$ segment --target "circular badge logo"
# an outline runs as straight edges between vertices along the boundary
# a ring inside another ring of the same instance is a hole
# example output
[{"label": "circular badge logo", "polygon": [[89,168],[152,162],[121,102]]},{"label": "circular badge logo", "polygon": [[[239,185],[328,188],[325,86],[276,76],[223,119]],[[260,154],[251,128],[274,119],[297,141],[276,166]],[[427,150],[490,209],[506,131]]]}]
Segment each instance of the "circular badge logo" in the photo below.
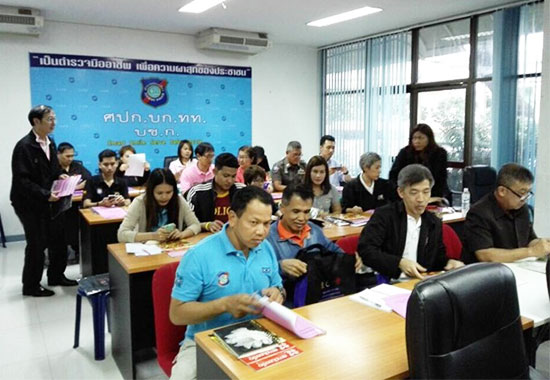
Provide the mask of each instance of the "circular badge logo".
[{"label": "circular badge logo", "polygon": [[229,273],[227,272],[221,272],[217,275],[218,279],[218,286],[223,287],[229,284]]},{"label": "circular badge logo", "polygon": [[162,89],[159,85],[154,83],[148,86],[147,85],[146,91],[147,95],[152,99],[158,99],[162,94]]}]

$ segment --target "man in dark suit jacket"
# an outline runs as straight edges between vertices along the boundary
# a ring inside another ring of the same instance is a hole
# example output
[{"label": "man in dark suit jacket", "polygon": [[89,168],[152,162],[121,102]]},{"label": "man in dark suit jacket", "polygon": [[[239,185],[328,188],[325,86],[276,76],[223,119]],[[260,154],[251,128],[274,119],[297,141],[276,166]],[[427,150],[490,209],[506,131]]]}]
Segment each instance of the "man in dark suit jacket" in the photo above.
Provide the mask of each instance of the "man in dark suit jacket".
[{"label": "man in dark suit jacket", "polygon": [[28,118],[33,129],[15,145],[12,158],[12,183],[10,198],[15,211],[23,226],[27,243],[25,250],[25,259],[22,278],[23,286],[23,295],[40,297],[54,295],[53,291],[43,288],[40,284],[45,259],[44,250],[48,248],[50,264],[48,268],[48,283],[53,286],[58,285],[68,286],[77,285],[76,281],[67,279],[64,275],[67,258],[67,251],[63,234],[63,213],[55,218],[51,218],[55,203],[59,201],[58,197],[50,191],[53,181],[62,173],[58,162],[55,144],[48,136],[55,128],[55,113],[50,107],[41,105],[31,109]]},{"label": "man in dark suit jacket", "polygon": [[398,191],[401,201],[386,205],[377,209],[361,234],[358,247],[358,252],[365,264],[385,276],[393,278],[408,277],[423,279],[422,272],[440,270],[448,270],[465,265],[460,261],[446,258],[446,251],[442,238],[442,222],[434,215],[425,211],[431,195],[431,191],[434,181],[431,172],[424,166],[417,164],[411,164],[402,169],[398,177]]}]

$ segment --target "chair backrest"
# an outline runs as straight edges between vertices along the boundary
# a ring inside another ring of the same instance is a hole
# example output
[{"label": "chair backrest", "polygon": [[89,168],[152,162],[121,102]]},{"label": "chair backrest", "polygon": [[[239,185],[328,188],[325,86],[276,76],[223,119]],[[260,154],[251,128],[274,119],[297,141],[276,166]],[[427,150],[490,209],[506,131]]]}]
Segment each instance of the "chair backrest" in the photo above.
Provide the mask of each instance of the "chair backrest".
[{"label": "chair backrest", "polygon": [[470,201],[472,204],[476,202],[486,194],[494,190],[496,184],[497,174],[496,170],[489,166],[483,165],[465,166],[463,178],[463,187],[469,189],[470,195]]},{"label": "chair backrest", "polygon": [[176,326],[172,324],[169,318],[169,309],[171,298],[171,294],[174,283],[175,275],[178,264],[178,262],[166,264],[155,271],[152,282],[152,289],[157,355],[157,359],[160,366],[167,375],[171,375],[172,362],[179,350],[179,343],[184,337],[186,326]]},{"label": "chair backrest", "polygon": [[502,379],[529,378],[529,368],[523,339],[515,279],[512,271],[504,265],[497,263],[476,263],[420,282],[413,291],[408,302],[406,318],[406,333],[407,349],[410,377],[428,379],[433,378],[446,379],[451,378]]},{"label": "chair backrest", "polygon": [[177,157],[179,156],[165,156],[164,161],[164,166],[163,164],[164,169],[168,169],[171,162],[179,158]]},{"label": "chair backrest", "polygon": [[346,236],[348,237],[340,238],[336,243],[346,254],[350,255],[354,255],[357,250],[359,238],[359,236]]},{"label": "chair backrest", "polygon": [[446,248],[446,255],[448,259],[452,259],[459,260],[461,259],[462,249],[463,246],[461,241],[457,234],[452,227],[446,224],[442,224],[442,228],[443,242]]}]

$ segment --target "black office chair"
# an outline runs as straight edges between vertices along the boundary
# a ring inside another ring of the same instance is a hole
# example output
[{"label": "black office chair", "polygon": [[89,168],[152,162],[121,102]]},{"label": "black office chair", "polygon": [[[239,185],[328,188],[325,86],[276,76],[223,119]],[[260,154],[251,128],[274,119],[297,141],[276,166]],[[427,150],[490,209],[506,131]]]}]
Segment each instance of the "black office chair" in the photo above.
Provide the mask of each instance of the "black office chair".
[{"label": "black office chair", "polygon": [[494,190],[496,183],[497,173],[495,169],[489,166],[483,165],[475,165],[473,166],[468,166],[464,168],[463,181],[463,187],[469,189],[470,193],[470,201],[472,204],[476,202],[486,194]]},{"label": "black office chair", "polygon": [[504,265],[496,263],[477,263],[420,282],[414,289],[408,302],[406,322],[406,338],[410,378],[434,379],[465,379],[515,379],[541,376],[529,366],[523,336],[519,311],[515,278],[512,271]]},{"label": "black office chair", "polygon": [[177,157],[179,156],[166,156],[164,159],[164,169],[168,169],[171,162],[179,158]]}]

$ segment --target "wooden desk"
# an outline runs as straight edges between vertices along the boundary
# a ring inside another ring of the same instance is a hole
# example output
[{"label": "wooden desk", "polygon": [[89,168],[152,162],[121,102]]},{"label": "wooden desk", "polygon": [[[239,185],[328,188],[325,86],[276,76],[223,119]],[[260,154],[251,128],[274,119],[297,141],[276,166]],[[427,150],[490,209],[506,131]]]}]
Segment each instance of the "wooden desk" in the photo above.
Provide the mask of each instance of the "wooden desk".
[{"label": "wooden desk", "polygon": [[107,245],[118,241],[117,236],[117,232],[123,218],[111,219],[105,219],[91,210],[91,208],[79,209],[80,217],[80,260],[81,272],[83,276],[93,275],[108,272]]},{"label": "wooden desk", "polygon": [[[241,362],[208,337],[212,330],[199,333],[194,336],[197,346],[197,378],[265,379],[371,379],[404,378],[408,376],[408,364],[406,347],[405,320],[395,313],[386,313],[357,303],[345,297],[295,309],[295,311],[326,330],[328,334],[307,340],[298,338],[287,330],[264,318],[259,320],[262,324],[304,351],[299,356],[260,371],[255,371]],[[523,329],[532,328],[532,321],[522,318]],[[407,288],[412,288],[417,281],[398,285]]]},{"label": "wooden desk", "polygon": [[[155,338],[152,295],[152,278],[155,270],[166,263],[178,262],[181,258],[173,258],[164,253],[159,255],[140,257],[131,254],[127,254],[124,243],[108,244],[108,254],[111,294],[110,292],[112,351],[113,357],[121,373],[125,379],[135,379],[135,363],[141,358],[154,357]],[[186,240],[197,242],[210,234],[202,233]]]},{"label": "wooden desk", "polygon": [[[330,223],[326,223],[323,229],[324,235],[329,239],[335,241],[341,238],[349,236],[356,236],[360,234],[364,226],[357,227],[345,226],[338,226],[334,224]],[[460,227],[465,220],[461,212],[457,212],[450,214],[444,214],[442,218],[443,223],[448,224],[452,224],[453,228]]]}]

